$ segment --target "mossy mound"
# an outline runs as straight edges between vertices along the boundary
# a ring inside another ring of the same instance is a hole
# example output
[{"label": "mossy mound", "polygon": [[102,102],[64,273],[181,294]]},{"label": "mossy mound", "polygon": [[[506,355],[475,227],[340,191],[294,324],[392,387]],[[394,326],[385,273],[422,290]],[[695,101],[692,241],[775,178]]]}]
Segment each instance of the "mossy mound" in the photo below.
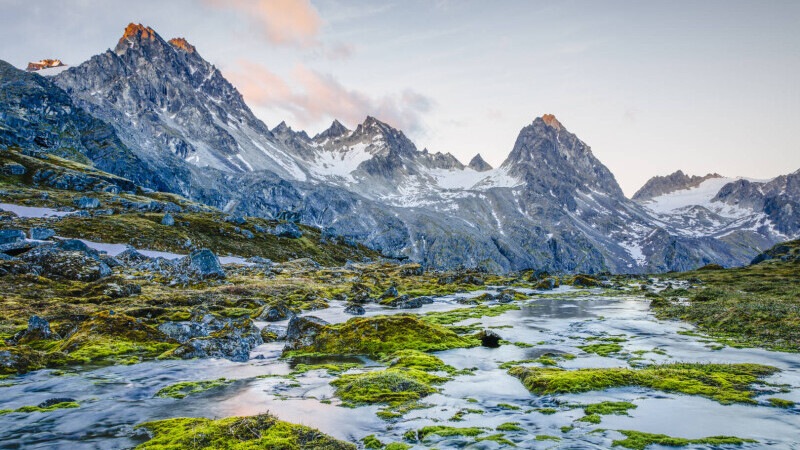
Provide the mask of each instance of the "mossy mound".
[{"label": "mossy mound", "polygon": [[0,374],[4,375],[17,373],[21,374],[40,369],[45,367],[47,363],[47,355],[45,352],[36,350],[26,346],[4,346],[0,345]]},{"label": "mossy mound", "polygon": [[617,368],[606,368],[567,370],[556,368],[524,367],[520,366],[511,368],[508,373],[520,379],[528,390],[538,394],[577,393],[618,387],[639,386],[669,392],[675,392],[706,397],[723,404],[740,403],[756,404],[752,397],[756,394],[749,386],[758,382],[762,378],[780,370],[770,366],[754,364],[696,364],[680,363],[646,367],[639,369]]},{"label": "mossy mound", "polygon": [[723,445],[741,445],[745,443],[755,443],[758,441],[728,436],[716,436],[697,439],[690,439],[670,437],[666,435],[645,433],[637,431],[621,430],[617,430],[627,438],[614,441],[612,445],[638,450],[643,450],[652,445],[658,445],[670,447],[683,447],[692,445],[718,446]]},{"label": "mossy mound", "polygon": [[334,395],[351,405],[380,404],[395,406],[418,400],[438,390],[431,385],[446,382],[448,378],[436,376],[416,369],[390,369],[386,370],[344,375],[330,383],[336,388]]},{"label": "mossy mound", "polygon": [[392,315],[349,319],[346,323],[335,325],[324,325],[319,327],[309,345],[307,338],[287,343],[283,352],[283,356],[293,356],[305,354],[372,355],[387,355],[401,350],[412,349],[424,351],[442,350],[476,346],[475,341],[458,335],[445,327],[424,321],[413,315]]},{"label": "mossy mound", "polygon": [[61,402],[57,403],[47,406],[26,406],[18,408],[13,410],[9,409],[0,410],[0,415],[15,413],[47,412],[48,412],[60,409],[77,408],[81,406],[78,403],[73,401],[69,401],[65,402]]},{"label": "mossy mound", "polygon": [[103,360],[116,360],[122,357],[155,357],[176,347],[178,343],[171,341],[168,337],[158,330],[130,316],[109,311],[103,311],[94,315],[88,320],[81,323],[76,331],[60,346],[59,351],[67,354],[67,363],[80,362],[84,363]]},{"label": "mossy mound", "polygon": [[178,418],[144,423],[136,427],[145,430],[152,436],[150,440],[136,447],[138,449],[149,449],[153,450],[182,448],[205,449],[233,449],[240,450],[269,448],[273,449],[312,450],[356,450],[354,445],[334,439],[314,429],[281,421],[267,413],[249,417],[235,417],[217,420],[201,418]]},{"label": "mossy mound", "polygon": [[602,284],[597,280],[588,276],[579,274],[572,278],[570,282],[571,285],[577,287],[602,287]]},{"label": "mossy mound", "polygon": [[182,382],[171,385],[161,389],[153,396],[158,397],[168,397],[180,399],[192,394],[206,391],[215,387],[221,386],[225,386],[233,382],[235,380],[228,380],[224,378],[220,378],[215,380],[205,381]]}]

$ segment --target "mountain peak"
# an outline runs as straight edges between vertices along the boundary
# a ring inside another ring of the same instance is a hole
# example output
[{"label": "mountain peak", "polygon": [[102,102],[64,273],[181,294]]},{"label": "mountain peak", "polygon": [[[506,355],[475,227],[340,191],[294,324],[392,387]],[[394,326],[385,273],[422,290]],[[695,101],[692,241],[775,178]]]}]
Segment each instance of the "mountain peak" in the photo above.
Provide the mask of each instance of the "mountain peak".
[{"label": "mountain peak", "polygon": [[692,176],[686,175],[682,170],[678,170],[666,176],[655,176],[648,180],[631,198],[635,201],[641,202],[650,200],[661,195],[669,194],[676,191],[690,189],[698,186],[706,180],[714,178],[722,178],[722,176],[716,173],[710,173],[704,176]]},{"label": "mountain peak", "polygon": [[196,48],[188,42],[185,38],[180,37],[178,38],[174,38],[169,40],[168,42],[177,48],[187,52],[188,53],[196,53]]},{"label": "mountain peak", "polygon": [[319,138],[323,139],[325,138],[329,138],[333,139],[347,134],[350,130],[343,125],[342,123],[335,119],[334,119],[332,123],[329,128],[315,136],[315,139]]},{"label": "mountain peak", "polygon": [[66,66],[61,60],[57,59],[44,59],[37,62],[29,62],[26,71],[31,72],[49,68]]},{"label": "mountain peak", "polygon": [[547,125],[550,127],[554,128],[557,130],[561,130],[564,128],[563,126],[556,118],[553,114],[544,114],[540,119]]},{"label": "mountain peak", "polygon": [[492,170],[492,166],[485,161],[479,153],[472,158],[473,159],[469,162],[468,167],[478,172],[482,172]]},{"label": "mountain peak", "polygon": [[118,54],[124,53],[128,49],[133,47],[146,41],[154,41],[161,40],[160,36],[150,27],[146,27],[141,24],[130,23],[125,29],[123,35],[118,42],[115,51]]}]

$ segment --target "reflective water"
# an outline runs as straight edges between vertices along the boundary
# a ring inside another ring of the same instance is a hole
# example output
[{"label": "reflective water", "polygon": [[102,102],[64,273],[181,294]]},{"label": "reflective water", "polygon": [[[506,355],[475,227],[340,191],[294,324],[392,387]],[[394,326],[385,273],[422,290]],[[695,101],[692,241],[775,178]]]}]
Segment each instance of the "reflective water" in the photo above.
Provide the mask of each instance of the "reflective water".
[{"label": "reflective water", "polygon": [[[717,351],[699,338],[676,333],[691,328],[688,324],[656,321],[649,312],[646,300],[630,297],[605,297],[601,294],[571,299],[567,288],[564,298],[536,298],[521,304],[522,308],[497,316],[463,321],[494,328],[505,340],[535,345],[528,349],[508,344],[496,349],[481,348],[461,349],[437,353],[445,362],[459,369],[477,367],[474,376],[460,376],[441,386],[441,392],[424,399],[433,407],[408,412],[399,422],[384,422],[374,414],[380,407],[340,408],[328,383],[334,378],[323,371],[311,371],[292,379],[259,375],[285,375],[292,371],[292,363],[279,359],[282,343],[265,344],[256,349],[248,363],[235,363],[224,360],[160,361],[134,365],[88,369],[56,376],[49,369],[2,381],[11,385],[0,388],[0,409],[33,405],[52,397],[73,397],[82,407],[43,413],[0,415],[0,448],[129,448],[146,440],[132,428],[140,422],[176,417],[205,417],[214,418],[270,412],[285,420],[313,427],[338,438],[354,442],[372,433],[384,442],[401,441],[404,432],[429,425],[474,426],[491,428],[485,435],[495,434],[494,427],[506,422],[516,422],[527,431],[505,433],[519,448],[606,448],[622,436],[617,432],[589,433],[596,428],[634,430],[690,438],[720,435],[731,435],[761,441],[749,447],[800,448],[800,410],[766,406],[765,397],[777,397],[800,402],[800,355],[759,350],[725,348]],[[498,367],[502,362],[536,358],[545,353],[571,353],[579,357],[559,362],[565,368],[630,366],[626,359],[586,354],[576,347],[587,343],[583,338],[601,335],[623,335],[630,340],[621,344],[627,354],[637,350],[658,351],[643,354],[644,362],[749,362],[773,365],[783,370],[768,381],[788,385],[790,392],[760,396],[760,405],[723,405],[703,398],[632,388],[617,389],[576,395],[534,396],[517,380]],[[584,404],[605,401],[630,401],[638,406],[627,416],[604,416],[601,425],[573,421],[584,415],[580,408],[566,409],[563,404]],[[207,380],[221,377],[239,380],[234,383],[180,399],[152,398],[156,391],[175,382]],[[437,448],[500,448],[496,442],[454,437],[428,441]],[[343,312],[344,305],[333,302],[330,309],[310,313],[333,323],[351,318]],[[454,300],[457,296],[446,296],[416,312],[441,311],[465,307]],[[447,421],[462,408],[483,409],[485,414],[466,414],[461,422]],[[377,305],[367,306],[367,315],[393,313]],[[553,415],[541,414],[536,408],[554,407],[562,409]],[[560,437],[561,441],[535,440],[542,434]],[[520,409],[497,407],[504,402]],[[563,426],[576,427],[562,434]],[[377,364],[364,358],[367,367]]]}]

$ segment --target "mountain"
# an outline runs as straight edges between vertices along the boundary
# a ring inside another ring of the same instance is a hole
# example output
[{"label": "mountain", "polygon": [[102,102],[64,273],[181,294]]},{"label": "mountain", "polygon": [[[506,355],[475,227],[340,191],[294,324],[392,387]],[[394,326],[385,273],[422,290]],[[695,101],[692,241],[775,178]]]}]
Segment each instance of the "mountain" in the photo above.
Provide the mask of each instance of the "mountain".
[{"label": "mountain", "polygon": [[704,176],[689,176],[679,170],[667,176],[656,176],[647,181],[632,197],[633,200],[641,202],[653,199],[655,197],[676,192],[674,191],[685,190],[699,186],[703,182],[709,179],[716,178],[723,178],[718,174],[708,174]]},{"label": "mountain", "polygon": [[165,41],[151,28],[130,23],[114,49],[92,57],[89,61],[58,74],[52,80],[72,96],[76,104],[95,116],[115,125],[122,140],[141,157],[158,160],[167,165],[174,165],[174,156],[197,167],[210,167],[226,172],[238,173],[266,169],[286,179],[305,179],[305,174],[275,141],[268,128],[252,114],[238,91],[184,39]]},{"label": "mountain", "polygon": [[[388,255],[406,256],[429,267],[446,268],[461,265],[499,271],[532,268],[561,272],[651,272],[692,269],[712,262],[729,266],[743,264],[774,243],[776,235],[767,228],[733,227],[731,232],[697,233],[699,218],[711,225],[721,221],[720,214],[743,203],[762,205],[778,218],[788,235],[799,231],[792,218],[797,204],[774,200],[795,198],[795,178],[787,177],[780,186],[741,185],[713,203],[721,208],[672,215],[651,207],[661,196],[640,203],[625,197],[611,172],[593,155],[591,148],[549,113],[522,128],[505,162],[493,169],[478,155],[466,166],[451,154],[421,150],[400,130],[372,116],[351,130],[335,120],[328,129],[314,136],[281,123],[271,129],[253,115],[235,88],[182,37],[165,41],[152,28],[130,24],[115,47],[50,79],[69,96],[75,107],[110,125],[124,148],[136,159],[136,171],[146,171],[151,181],[144,186],[170,191],[237,215],[294,220],[357,240]],[[105,155],[86,156],[97,166],[111,164]],[[684,189],[669,188],[669,196],[687,191],[683,182]],[[721,179],[712,178],[699,183],[698,188]],[[113,173],[134,169],[119,167]]]}]

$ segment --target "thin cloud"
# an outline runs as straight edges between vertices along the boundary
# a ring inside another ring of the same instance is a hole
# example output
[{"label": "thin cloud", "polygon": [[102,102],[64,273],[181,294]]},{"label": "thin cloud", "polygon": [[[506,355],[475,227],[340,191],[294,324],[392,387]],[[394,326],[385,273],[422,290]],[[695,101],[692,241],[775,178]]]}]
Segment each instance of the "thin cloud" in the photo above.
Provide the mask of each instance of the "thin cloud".
[{"label": "thin cloud", "polygon": [[248,61],[239,61],[242,71],[232,72],[227,75],[234,83],[248,102],[258,107],[282,109],[289,112],[298,124],[303,127],[326,120],[336,119],[352,125],[362,122],[367,115],[371,115],[409,133],[420,133],[424,131],[422,115],[432,109],[434,104],[431,99],[419,93],[409,90],[376,98],[359,91],[347,88],[330,75],[320,73],[300,64],[293,70],[291,79],[296,86],[291,86],[285,80],[262,65]]},{"label": "thin cloud", "polygon": [[231,8],[239,11],[259,26],[266,36],[272,43],[280,45],[290,45],[307,48],[319,46],[318,36],[322,22],[318,12],[308,0],[206,0],[208,4],[218,8]]}]

